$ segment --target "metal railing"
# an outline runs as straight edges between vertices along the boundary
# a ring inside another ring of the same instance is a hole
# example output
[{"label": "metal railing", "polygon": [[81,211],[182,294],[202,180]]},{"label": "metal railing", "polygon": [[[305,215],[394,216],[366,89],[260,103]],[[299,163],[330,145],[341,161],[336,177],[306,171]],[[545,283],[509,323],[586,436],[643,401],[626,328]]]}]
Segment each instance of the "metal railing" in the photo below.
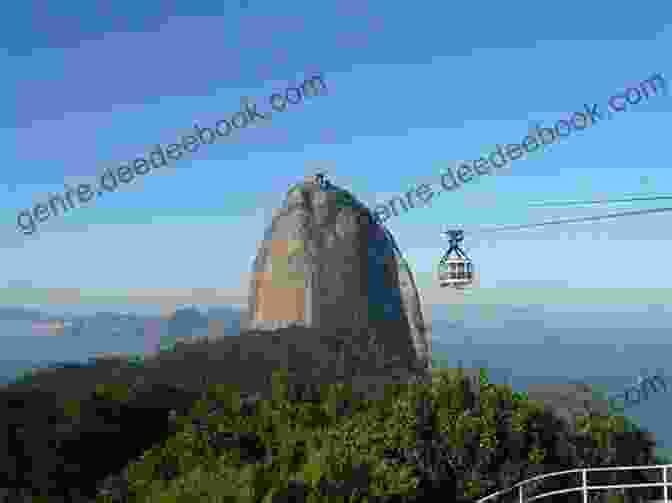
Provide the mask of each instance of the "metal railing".
[{"label": "metal railing", "polygon": [[[588,491],[592,490],[607,489],[622,489],[642,487],[663,487],[663,500],[655,500],[667,503],[672,503],[672,501],[668,495],[668,486],[672,485],[667,476],[668,470],[672,469],[672,464],[666,464],[664,465],[653,465],[618,467],[607,467],[576,469],[545,474],[528,479],[513,486],[507,489],[499,491],[488,496],[478,500],[477,503],[484,503],[490,501],[496,501],[496,497],[518,490],[519,497],[518,498],[519,503],[528,503],[548,496],[571,493],[571,492],[582,491],[583,495],[583,503],[588,503]],[[648,469],[657,469],[662,470],[662,478],[663,482],[650,482],[634,484],[619,484],[599,486],[590,486],[587,482],[587,472],[606,471],[645,470]],[[582,477],[582,482],[581,486],[568,489],[557,490],[548,492],[529,498],[524,498],[524,490],[525,486],[531,483],[543,479],[568,474],[571,473],[581,473]]]}]

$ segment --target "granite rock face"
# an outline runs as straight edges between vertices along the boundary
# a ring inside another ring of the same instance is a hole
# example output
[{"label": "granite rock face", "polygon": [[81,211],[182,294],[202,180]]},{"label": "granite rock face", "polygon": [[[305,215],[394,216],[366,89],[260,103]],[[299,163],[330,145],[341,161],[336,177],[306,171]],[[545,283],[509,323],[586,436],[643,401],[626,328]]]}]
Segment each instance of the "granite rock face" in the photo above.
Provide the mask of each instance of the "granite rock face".
[{"label": "granite rock face", "polygon": [[350,329],[360,334],[364,329],[375,342],[404,355],[412,354],[420,368],[431,369],[431,350],[428,332],[425,328],[418,292],[411,272],[390,233],[374,219],[372,213],[347,191],[330,184],[324,185],[307,181],[293,187],[288,193],[283,205],[275,214],[261,244],[253,267],[248,308],[249,319],[241,328],[258,334],[294,326],[315,329]]}]

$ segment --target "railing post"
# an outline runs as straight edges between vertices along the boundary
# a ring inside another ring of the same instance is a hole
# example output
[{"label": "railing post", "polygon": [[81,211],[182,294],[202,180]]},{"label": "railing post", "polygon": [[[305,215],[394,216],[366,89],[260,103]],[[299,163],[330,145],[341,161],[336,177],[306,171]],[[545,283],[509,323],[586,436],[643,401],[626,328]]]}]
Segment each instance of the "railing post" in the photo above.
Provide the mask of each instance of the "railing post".
[{"label": "railing post", "polygon": [[519,487],[519,503],[524,503],[523,498],[523,490],[524,484],[521,484]]},{"label": "railing post", "polygon": [[583,499],[583,503],[588,503],[587,484],[587,469],[583,468],[585,469],[582,469],[582,485]]},{"label": "railing post", "polygon": [[668,494],[668,488],[667,484],[668,480],[667,479],[668,465],[665,465],[662,467],[663,471],[663,482],[664,484],[663,489],[664,493],[663,494],[665,503],[669,503]]}]

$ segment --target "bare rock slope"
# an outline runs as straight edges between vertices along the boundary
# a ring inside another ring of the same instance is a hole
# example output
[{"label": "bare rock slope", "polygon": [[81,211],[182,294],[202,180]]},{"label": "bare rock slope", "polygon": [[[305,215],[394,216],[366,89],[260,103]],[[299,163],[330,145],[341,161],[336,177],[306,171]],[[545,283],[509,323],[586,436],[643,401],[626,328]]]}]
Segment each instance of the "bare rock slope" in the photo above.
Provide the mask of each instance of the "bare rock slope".
[{"label": "bare rock slope", "polygon": [[241,328],[255,334],[262,334],[289,327],[303,327],[311,329],[348,330],[358,333],[366,332],[369,338],[404,358],[410,355],[420,369],[431,370],[431,350],[428,332],[425,328],[419,297],[412,273],[388,230],[374,220],[371,211],[344,189],[332,185],[307,181],[292,188],[266,231],[253,266],[248,312],[249,320]]}]

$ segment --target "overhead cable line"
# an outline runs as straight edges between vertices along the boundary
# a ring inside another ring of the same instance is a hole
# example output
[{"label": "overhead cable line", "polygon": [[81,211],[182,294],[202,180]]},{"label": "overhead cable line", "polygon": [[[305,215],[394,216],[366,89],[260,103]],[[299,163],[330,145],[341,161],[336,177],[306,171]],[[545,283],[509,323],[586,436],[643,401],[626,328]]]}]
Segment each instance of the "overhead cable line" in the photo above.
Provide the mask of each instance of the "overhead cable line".
[{"label": "overhead cable line", "polygon": [[573,206],[600,204],[608,204],[622,202],[649,201],[664,200],[672,200],[672,195],[657,195],[659,196],[639,197],[634,197],[619,199],[604,199],[594,200],[572,201],[546,201],[529,203],[529,207],[550,207]]},{"label": "overhead cable line", "polygon": [[477,234],[510,230],[520,230],[530,228],[540,227],[548,225],[555,225],[567,223],[576,223],[594,221],[615,218],[623,216],[631,216],[666,212],[668,211],[672,211],[672,207],[666,207],[664,208],[658,208],[638,210],[585,217],[574,218],[558,220],[554,220],[532,224],[494,227],[474,231],[467,233],[472,235]]}]

